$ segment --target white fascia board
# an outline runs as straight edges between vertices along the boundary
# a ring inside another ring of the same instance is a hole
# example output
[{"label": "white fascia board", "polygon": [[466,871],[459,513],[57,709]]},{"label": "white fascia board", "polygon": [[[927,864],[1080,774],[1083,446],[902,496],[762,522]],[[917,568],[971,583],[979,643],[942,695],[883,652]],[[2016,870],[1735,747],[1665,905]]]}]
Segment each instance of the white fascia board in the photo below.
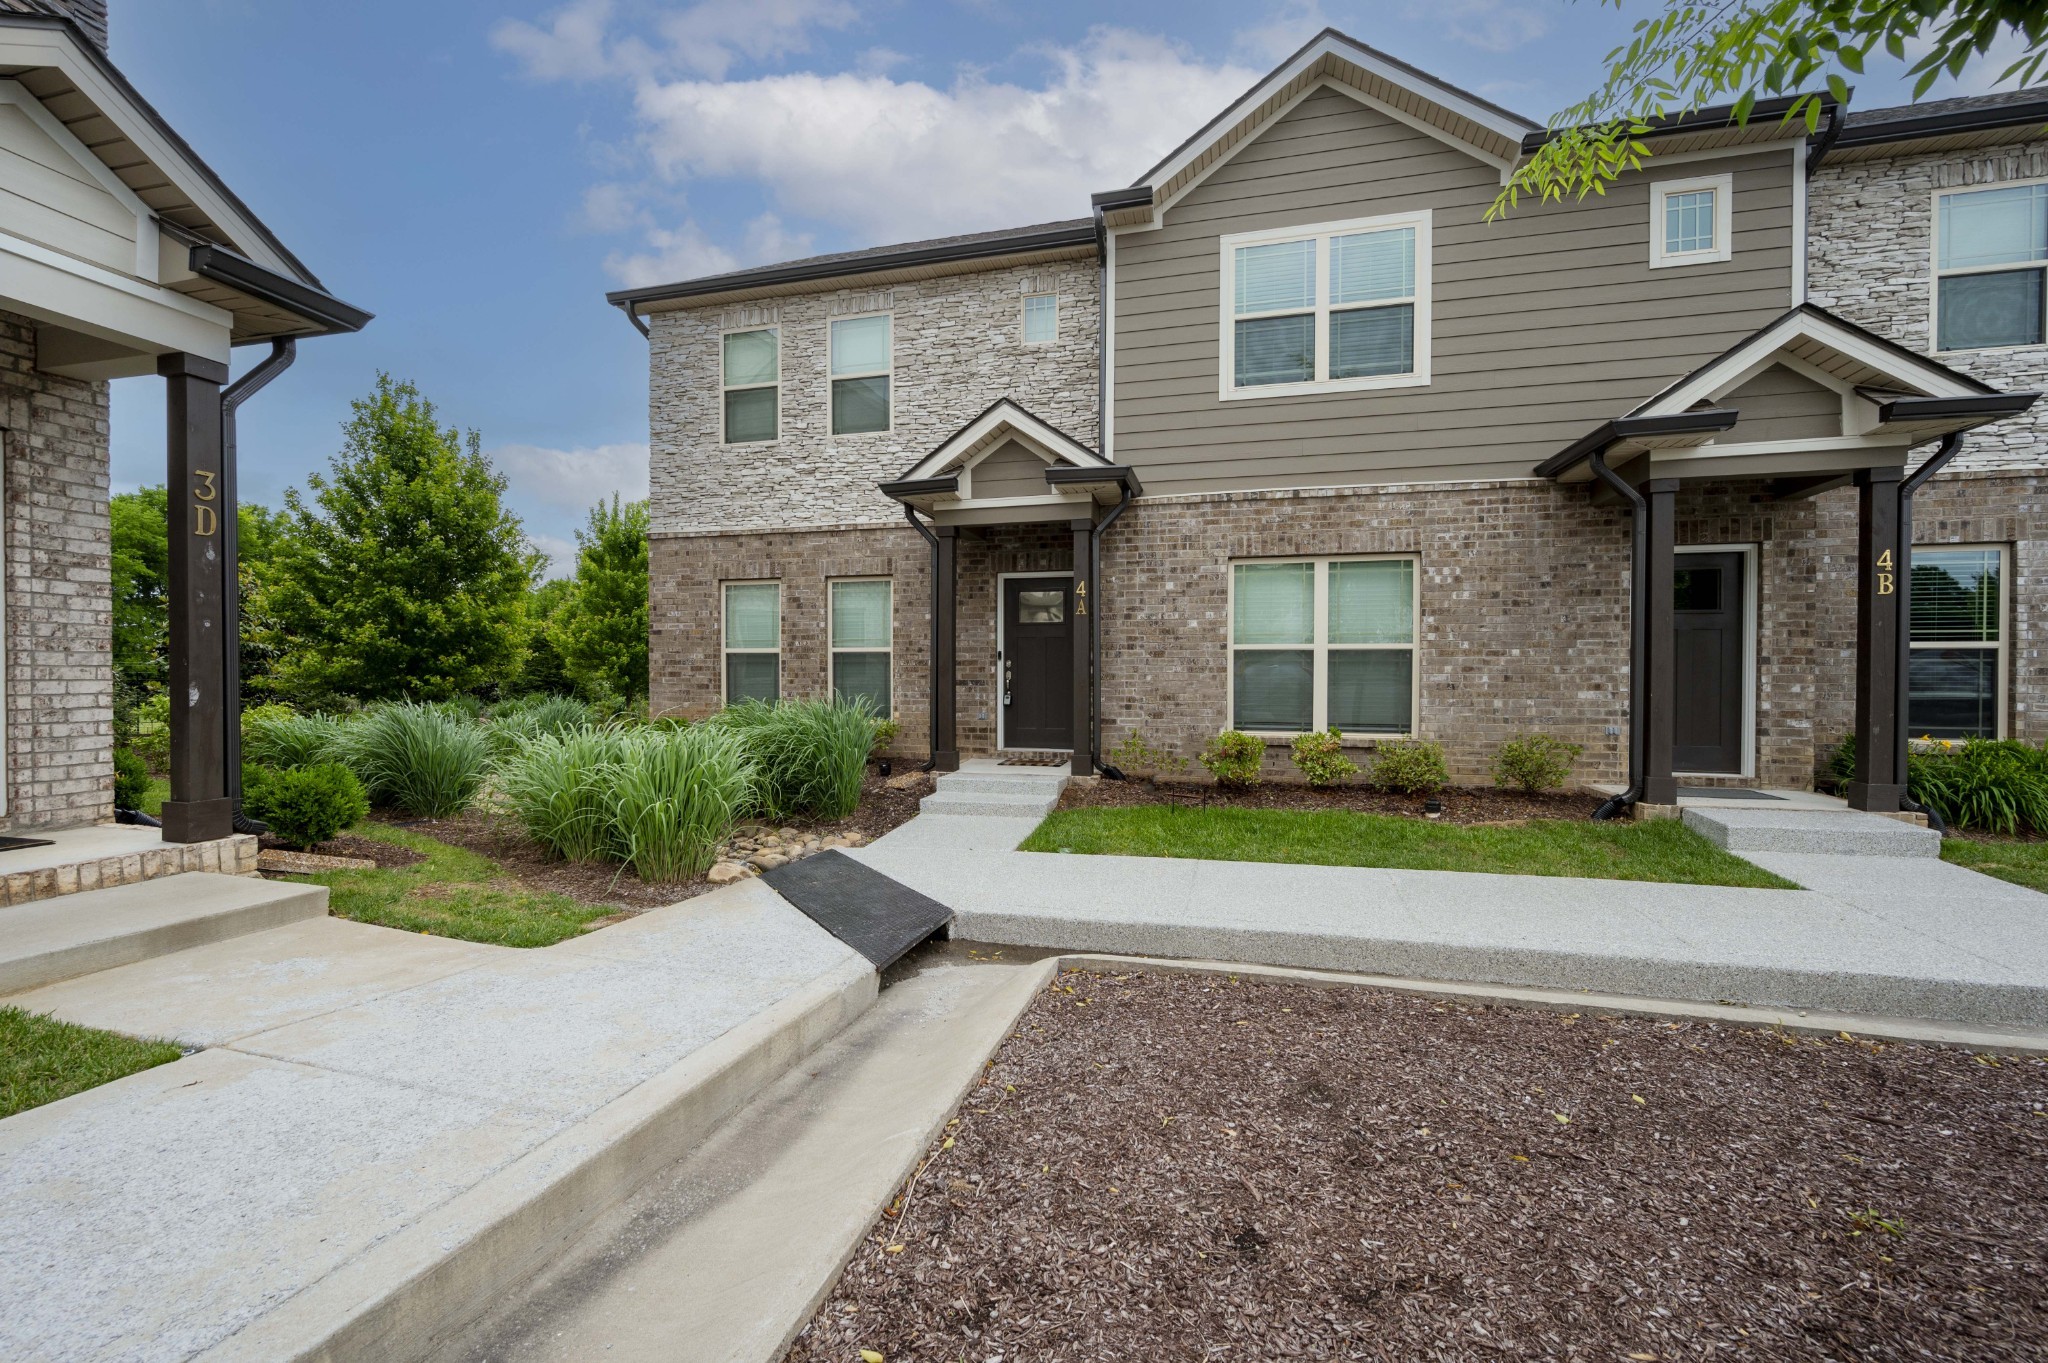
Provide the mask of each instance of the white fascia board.
[{"label": "white fascia board", "polygon": [[152,354],[184,352],[226,362],[230,354],[233,316],[225,310],[16,238],[0,237],[0,307]]},{"label": "white fascia board", "polygon": [[1043,457],[1050,453],[1049,462],[1064,461],[1080,467],[1111,467],[1108,462],[1006,400],[994,406],[947,441],[903,477],[907,481],[940,476],[954,458],[1004,427]]},{"label": "white fascia board", "polygon": [[143,116],[79,49],[68,31],[52,28],[0,29],[0,66],[52,67],[61,71],[126,138],[216,224],[229,234],[236,252],[286,278],[304,281],[301,271],[275,253],[244,213],[218,194],[192,168],[184,153],[163,138],[149,119]]},{"label": "white fascia board", "polygon": [[1768,331],[1726,355],[1704,371],[1646,403],[1629,415],[1649,416],[1675,414],[1741,383],[1742,375],[1758,372],[1776,362],[1776,353],[1800,337],[1815,340],[1871,368],[1921,389],[1928,396],[1952,397],[1979,396],[1979,390],[1960,383],[1938,369],[1876,345],[1847,330],[1827,325],[1818,318],[1803,314],[1787,317]]}]

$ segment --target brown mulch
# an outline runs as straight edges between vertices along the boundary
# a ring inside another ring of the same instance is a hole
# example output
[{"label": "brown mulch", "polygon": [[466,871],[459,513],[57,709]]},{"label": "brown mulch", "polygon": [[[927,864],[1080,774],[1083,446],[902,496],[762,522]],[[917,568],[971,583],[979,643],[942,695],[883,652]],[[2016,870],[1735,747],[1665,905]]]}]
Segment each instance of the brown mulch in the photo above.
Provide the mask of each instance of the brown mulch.
[{"label": "brown mulch", "polygon": [[[349,833],[342,833],[307,850],[319,855],[352,858],[374,861],[379,869],[400,868],[425,860],[424,855],[414,850]],[[264,850],[294,850],[273,835],[265,834],[260,837],[259,846]]]},{"label": "brown mulch", "polygon": [[1476,1006],[1387,992],[1165,974],[1114,976],[1071,971],[1038,999],[787,1357],[794,1363],[847,1363],[869,1348],[894,1363],[958,1360],[1701,1360],[2042,1359],[2048,1339],[2048,1062],[1676,1022]]},{"label": "brown mulch", "polygon": [[[1342,810],[1379,814],[1425,816],[1426,796],[1383,792],[1363,785],[1316,789],[1297,783],[1267,782],[1246,791],[1231,791],[1210,783],[1101,779],[1070,783],[1060,800],[1060,809],[1177,803],[1204,806],[1296,810]],[[1437,795],[1443,806],[1441,822],[1486,823],[1533,818],[1586,819],[1599,807],[1604,797],[1588,792],[1551,792],[1532,794],[1489,787],[1450,787]]]}]

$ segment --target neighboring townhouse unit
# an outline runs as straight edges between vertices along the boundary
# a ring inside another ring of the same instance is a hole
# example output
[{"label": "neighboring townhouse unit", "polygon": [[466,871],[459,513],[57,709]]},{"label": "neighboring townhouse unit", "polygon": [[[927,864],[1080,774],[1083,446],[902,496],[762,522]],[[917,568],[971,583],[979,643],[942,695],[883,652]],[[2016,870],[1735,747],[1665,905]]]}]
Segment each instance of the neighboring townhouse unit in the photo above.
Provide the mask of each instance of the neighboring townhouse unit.
[{"label": "neighboring townhouse unit", "polygon": [[[1743,128],[1713,110],[1660,125],[1647,167],[1586,202],[1530,204],[1487,222],[1505,174],[1543,142],[1542,127],[1334,32],[1325,32],[1126,189],[1094,195],[1092,217],[789,263],[611,295],[649,333],[653,448],[652,696],[656,710],[698,715],[742,696],[864,695],[902,724],[901,747],[949,768],[964,754],[1065,753],[1085,773],[1125,734],[1189,755],[1226,727],[1286,741],[1334,725],[1359,747],[1410,734],[1441,740],[1457,778],[1482,780],[1501,741],[1538,730],[1585,745],[1580,777],[1628,786],[1620,803],[1674,804],[1679,785],[1804,787],[1841,737],[1861,737],[1853,804],[1898,808],[1906,734],[2041,736],[2028,569],[2038,533],[2048,234],[2048,106],[1996,97],[1856,116],[1827,103],[1818,137],[1763,106]],[[1901,525],[1923,548],[1905,574]]]}]

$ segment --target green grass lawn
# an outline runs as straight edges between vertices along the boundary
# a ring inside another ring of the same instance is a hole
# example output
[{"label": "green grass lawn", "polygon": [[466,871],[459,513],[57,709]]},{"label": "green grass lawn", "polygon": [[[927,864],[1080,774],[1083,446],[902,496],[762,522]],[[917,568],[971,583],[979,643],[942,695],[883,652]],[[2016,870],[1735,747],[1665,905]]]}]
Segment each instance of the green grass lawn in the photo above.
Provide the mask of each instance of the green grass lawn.
[{"label": "green grass lawn", "polygon": [[139,806],[139,812],[160,818],[163,804],[168,797],[170,784],[167,777],[157,776],[150,778]]},{"label": "green grass lawn", "polygon": [[9,1006],[0,1006],[0,1119],[179,1058],[182,1049],[172,1042],[139,1039],[67,1023]]},{"label": "green grass lawn", "polygon": [[336,916],[378,925],[477,942],[518,947],[541,947],[578,935],[591,921],[614,914],[614,909],[583,905],[564,895],[530,891],[488,859],[403,828],[367,822],[350,831],[360,836],[417,850],[426,860],[398,868],[321,873],[306,879],[330,887],[330,911]]},{"label": "green grass lawn", "polygon": [[2048,842],[2023,842],[2015,840],[1983,840],[1952,835],[1942,841],[1942,858],[1946,861],[2012,883],[2048,894]]},{"label": "green grass lawn", "polygon": [[1297,811],[1160,805],[1056,810],[1022,845],[1022,850],[1597,878],[1771,888],[1799,888],[1791,882],[1716,847],[1675,819],[1636,824],[1546,819],[1515,826],[1471,827],[1404,817],[1337,811]]}]

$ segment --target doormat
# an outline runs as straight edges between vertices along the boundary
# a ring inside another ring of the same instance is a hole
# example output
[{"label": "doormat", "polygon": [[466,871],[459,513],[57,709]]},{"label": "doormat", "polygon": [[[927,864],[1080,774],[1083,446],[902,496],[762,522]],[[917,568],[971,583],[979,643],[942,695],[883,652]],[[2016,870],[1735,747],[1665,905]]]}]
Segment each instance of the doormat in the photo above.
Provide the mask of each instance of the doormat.
[{"label": "doormat", "polygon": [[20,850],[36,847],[45,847],[54,845],[54,840],[30,838],[0,836],[0,852]]},{"label": "doormat", "polygon": [[1072,755],[1063,753],[1027,753],[1005,756],[999,759],[998,766],[1056,767],[1069,765]]},{"label": "doormat", "polygon": [[867,958],[880,971],[946,926],[953,914],[948,907],[833,849],[765,871],[760,880],[838,939]]},{"label": "doormat", "polygon": [[1784,796],[1751,789],[1731,788],[1689,787],[1681,786],[1677,788],[1678,798],[1736,800],[1784,801]]}]

